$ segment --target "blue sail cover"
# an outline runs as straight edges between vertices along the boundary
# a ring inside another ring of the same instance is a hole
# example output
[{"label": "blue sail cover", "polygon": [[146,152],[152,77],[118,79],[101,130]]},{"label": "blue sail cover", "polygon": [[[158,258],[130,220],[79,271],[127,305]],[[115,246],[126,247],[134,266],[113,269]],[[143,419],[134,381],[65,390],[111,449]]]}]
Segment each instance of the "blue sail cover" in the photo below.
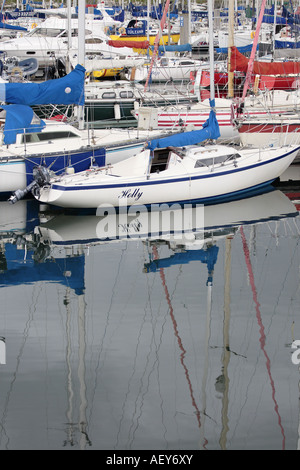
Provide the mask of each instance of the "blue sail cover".
[{"label": "blue sail cover", "polygon": [[4,22],[0,21],[0,27],[1,29],[5,29],[21,31],[27,31],[27,29],[23,27],[16,25],[11,25],[7,23],[2,23]]},{"label": "blue sail cover", "polygon": [[300,41],[295,42],[291,41],[285,41],[275,40],[275,49],[288,49],[286,48],[293,49],[299,49],[300,47]]},{"label": "blue sail cover", "polygon": [[21,105],[2,105],[0,107],[6,111],[6,115],[4,129],[4,134],[3,143],[6,145],[12,144],[16,142],[16,135],[20,133],[36,131],[37,132],[41,131],[45,126],[44,121],[39,119],[35,114],[33,110],[29,106]]},{"label": "blue sail cover", "polygon": [[[249,44],[251,45],[237,47],[238,51],[243,54],[249,52],[251,52],[253,45],[254,44]],[[226,47],[222,48],[216,48],[216,51],[217,53],[228,54],[228,48]],[[260,49],[259,48],[259,44],[257,44],[256,50]]]},{"label": "blue sail cover", "polygon": [[207,139],[217,139],[220,135],[219,125],[214,110],[211,110],[209,117],[203,125],[202,129],[188,132],[184,132],[173,135],[172,136],[159,139],[155,139],[149,142],[147,146],[150,150],[154,150],[156,148],[165,148],[171,146],[177,147],[181,147],[189,145],[194,145],[204,141]]},{"label": "blue sail cover", "polygon": [[83,106],[85,101],[84,92],[85,68],[79,64],[77,64],[74,70],[62,78],[50,80],[40,83],[0,83],[0,100],[7,103],[28,105],[29,106],[35,105],[56,104],[71,105],[71,104]]}]

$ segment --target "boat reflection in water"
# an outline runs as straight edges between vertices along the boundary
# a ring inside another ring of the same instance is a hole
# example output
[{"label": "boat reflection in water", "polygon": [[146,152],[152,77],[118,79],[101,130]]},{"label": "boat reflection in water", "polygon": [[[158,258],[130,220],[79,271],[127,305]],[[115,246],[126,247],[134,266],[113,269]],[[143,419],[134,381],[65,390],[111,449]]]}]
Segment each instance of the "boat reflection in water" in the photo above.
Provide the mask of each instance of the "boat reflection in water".
[{"label": "boat reflection in water", "polygon": [[297,449],[299,416],[298,368],[291,361],[291,343],[300,334],[299,315],[299,216],[294,204],[282,192],[275,190],[252,198],[206,207],[174,207],[151,213],[106,213],[94,215],[42,211],[35,201],[20,201],[17,205],[0,204],[1,265],[0,278],[1,314],[0,321],[1,357],[0,449],[82,449],[123,450],[157,449],[161,450],[230,449]]}]

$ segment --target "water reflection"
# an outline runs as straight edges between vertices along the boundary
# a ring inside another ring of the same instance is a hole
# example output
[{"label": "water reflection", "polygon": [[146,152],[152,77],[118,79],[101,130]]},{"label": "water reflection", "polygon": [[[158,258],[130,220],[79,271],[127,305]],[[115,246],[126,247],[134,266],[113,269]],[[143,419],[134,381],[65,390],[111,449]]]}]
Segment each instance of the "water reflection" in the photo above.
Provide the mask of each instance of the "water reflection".
[{"label": "water reflection", "polygon": [[125,221],[124,214],[96,216],[44,211],[33,201],[21,201],[15,206],[0,203],[1,270],[0,365],[1,383],[0,406],[0,449],[108,449],[113,450],[166,449],[297,449],[299,413],[298,367],[291,362],[291,343],[300,338],[299,311],[299,217],[294,204],[279,190],[258,196],[190,212],[187,220],[188,230],[182,233],[180,207],[168,219],[173,225],[170,233],[146,213],[133,214]]}]

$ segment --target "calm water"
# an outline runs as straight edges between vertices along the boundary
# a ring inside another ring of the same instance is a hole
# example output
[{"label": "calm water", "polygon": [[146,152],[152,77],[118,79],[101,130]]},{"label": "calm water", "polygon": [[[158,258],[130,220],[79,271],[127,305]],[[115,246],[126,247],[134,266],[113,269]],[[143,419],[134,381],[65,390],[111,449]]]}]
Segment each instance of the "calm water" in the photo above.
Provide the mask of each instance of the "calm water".
[{"label": "calm water", "polygon": [[[299,449],[299,366],[292,362],[292,342],[300,338],[300,251],[300,220],[294,204],[280,191],[249,199],[204,209],[205,235],[200,231],[182,238],[178,235],[147,238],[143,223],[138,217],[125,227],[116,217],[109,227],[111,240],[99,240],[101,225],[96,216],[39,213],[36,201],[21,201],[14,206],[1,201],[0,210],[1,249],[0,294],[0,450],[29,449],[154,450],[275,449]],[[113,239],[113,229],[117,227],[121,238],[130,232],[130,238]]]}]

